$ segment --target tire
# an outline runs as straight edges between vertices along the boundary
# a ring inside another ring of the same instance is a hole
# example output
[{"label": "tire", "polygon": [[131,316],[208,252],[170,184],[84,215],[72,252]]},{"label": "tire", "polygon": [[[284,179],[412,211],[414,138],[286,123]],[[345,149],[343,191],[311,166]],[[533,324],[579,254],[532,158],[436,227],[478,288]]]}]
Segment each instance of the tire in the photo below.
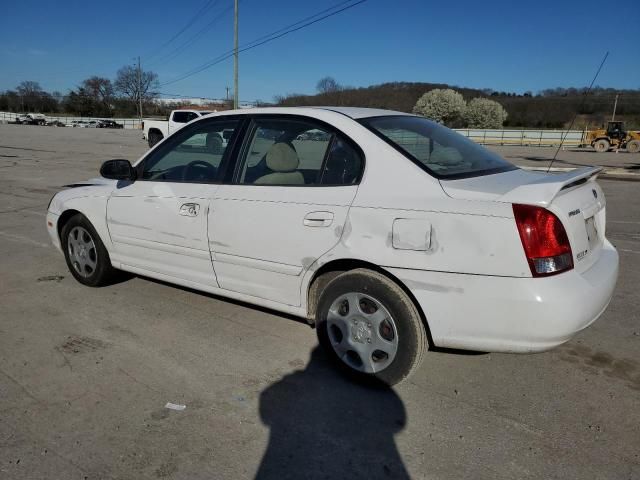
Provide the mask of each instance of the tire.
[{"label": "tire", "polygon": [[596,152],[601,153],[607,152],[610,148],[610,144],[608,140],[605,139],[601,139],[594,142],[593,147],[594,148]]},{"label": "tire", "polygon": [[626,148],[629,153],[636,153],[640,152],[640,141],[638,140],[632,140],[627,143]]},{"label": "tire", "polygon": [[94,228],[85,216],[81,214],[75,214],[64,226],[61,233],[61,244],[68,268],[76,280],[84,285],[95,287],[107,285],[116,277],[117,270],[112,267],[108,252]]},{"label": "tire", "polygon": [[394,282],[380,273],[365,269],[356,269],[340,274],[329,282],[321,293],[316,316],[316,329],[319,342],[332,360],[341,370],[361,382],[389,386],[397,384],[408,378],[419,365],[428,346],[426,331],[419,313],[409,296]]},{"label": "tire", "polygon": [[150,132],[148,138],[148,144],[151,149],[154,146],[163,139],[163,138],[162,134],[155,132]]}]

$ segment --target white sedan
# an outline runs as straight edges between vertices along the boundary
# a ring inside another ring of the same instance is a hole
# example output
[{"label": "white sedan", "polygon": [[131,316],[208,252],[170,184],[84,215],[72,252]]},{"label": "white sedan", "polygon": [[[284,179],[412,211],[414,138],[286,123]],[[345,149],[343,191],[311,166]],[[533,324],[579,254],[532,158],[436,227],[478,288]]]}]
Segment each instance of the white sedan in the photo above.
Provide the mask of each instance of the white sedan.
[{"label": "white sedan", "polygon": [[132,166],[127,160],[106,161],[99,177],[56,194],[49,205],[46,224],[53,243],[63,252],[72,275],[85,286],[106,285],[120,269],[303,317],[316,327],[319,340],[338,366],[360,378],[395,384],[411,375],[430,346],[502,352],[535,352],[558,346],[597,319],[609,304],[617,280],[619,255],[605,236],[605,198],[596,180],[599,168],[585,168],[562,174],[527,173],[447,128],[420,117],[397,112],[355,108],[264,108],[211,114],[190,123],[156,145]]}]

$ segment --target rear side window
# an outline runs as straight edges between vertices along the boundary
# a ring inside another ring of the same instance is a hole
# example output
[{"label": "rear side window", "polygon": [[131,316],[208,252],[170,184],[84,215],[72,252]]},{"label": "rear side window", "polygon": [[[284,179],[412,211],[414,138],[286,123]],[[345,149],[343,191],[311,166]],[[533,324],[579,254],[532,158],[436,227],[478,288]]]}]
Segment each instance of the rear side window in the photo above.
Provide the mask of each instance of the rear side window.
[{"label": "rear side window", "polygon": [[174,112],[172,120],[177,123],[187,123],[199,116],[196,113],[192,112]]},{"label": "rear side window", "polygon": [[362,155],[349,143],[340,137],[336,136],[333,141],[325,164],[321,181],[322,185],[352,185],[357,183],[360,178],[364,164]]},{"label": "rear side window", "polygon": [[460,178],[484,175],[516,169],[516,167],[498,155],[444,126],[421,117],[405,116],[383,116],[360,120],[360,122],[431,174],[438,178]]},{"label": "rear side window", "polygon": [[362,155],[348,142],[339,135],[312,121],[293,119],[258,119],[254,123],[248,142],[248,147],[239,168],[238,184],[303,186],[308,185],[350,185],[358,182],[363,165]]}]

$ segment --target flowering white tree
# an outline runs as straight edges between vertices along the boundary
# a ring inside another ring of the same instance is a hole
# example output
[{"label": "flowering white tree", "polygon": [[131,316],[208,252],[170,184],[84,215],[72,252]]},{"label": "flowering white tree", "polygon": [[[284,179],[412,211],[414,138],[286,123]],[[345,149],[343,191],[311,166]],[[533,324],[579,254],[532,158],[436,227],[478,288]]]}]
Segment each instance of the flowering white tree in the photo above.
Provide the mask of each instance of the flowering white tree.
[{"label": "flowering white tree", "polygon": [[458,118],[464,113],[466,106],[466,102],[461,94],[451,89],[435,89],[426,93],[420,97],[413,108],[413,112],[440,123],[449,124],[454,120]]},{"label": "flowering white tree", "polygon": [[507,118],[508,114],[501,104],[495,101],[484,98],[474,98],[467,106],[464,112],[463,117],[468,126],[472,128],[501,128]]}]

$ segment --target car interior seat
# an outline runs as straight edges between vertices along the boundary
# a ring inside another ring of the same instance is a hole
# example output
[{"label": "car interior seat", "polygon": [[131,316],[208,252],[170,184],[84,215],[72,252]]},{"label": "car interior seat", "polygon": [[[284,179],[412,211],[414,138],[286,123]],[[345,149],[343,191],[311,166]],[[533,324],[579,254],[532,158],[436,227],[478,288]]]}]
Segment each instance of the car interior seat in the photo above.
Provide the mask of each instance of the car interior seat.
[{"label": "car interior seat", "polygon": [[297,169],[299,165],[299,159],[295,150],[290,144],[282,142],[275,142],[269,149],[266,155],[266,166],[273,172],[255,179],[254,184],[296,185],[305,184],[304,177]]},{"label": "car interior seat", "polygon": [[223,144],[221,136],[218,132],[211,132],[206,135],[206,147],[209,152],[216,154],[222,153],[223,149]]}]

